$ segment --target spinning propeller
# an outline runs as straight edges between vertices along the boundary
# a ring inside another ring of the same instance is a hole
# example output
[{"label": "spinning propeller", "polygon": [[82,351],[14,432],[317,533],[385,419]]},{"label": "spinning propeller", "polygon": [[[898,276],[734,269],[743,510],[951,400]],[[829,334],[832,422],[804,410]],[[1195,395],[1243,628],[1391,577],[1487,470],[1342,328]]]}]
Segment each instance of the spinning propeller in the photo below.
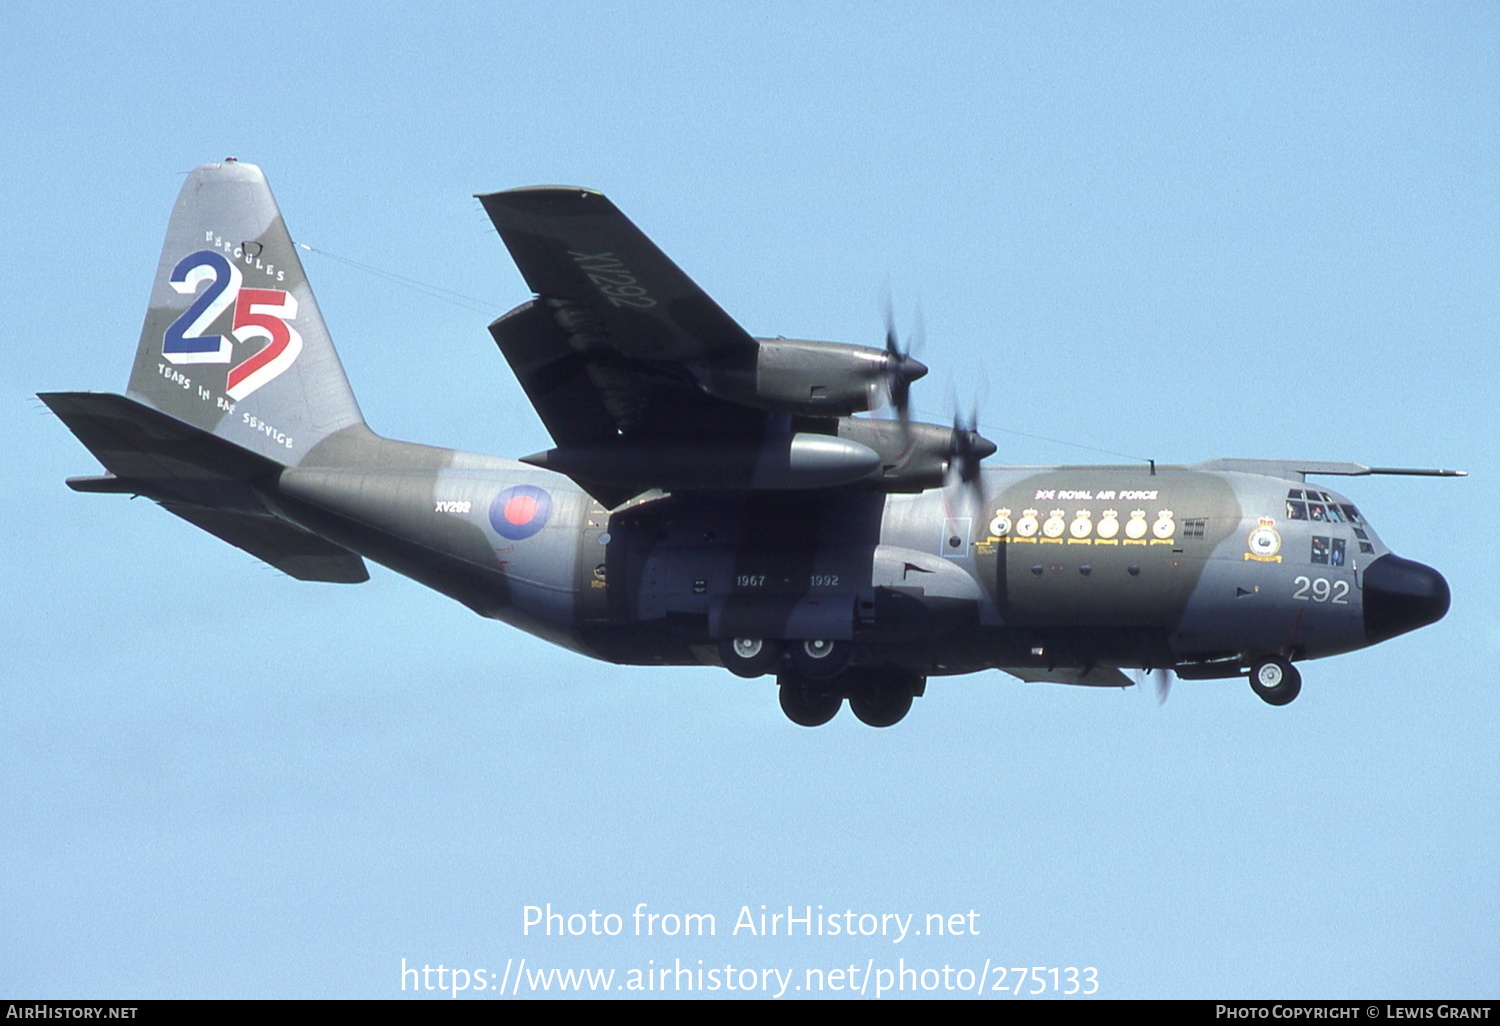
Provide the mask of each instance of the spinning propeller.
[{"label": "spinning propeller", "polygon": [[913,348],[921,346],[925,333],[919,307],[916,326],[907,345],[902,346],[895,327],[891,300],[888,292],[884,298],[886,364],[883,377],[883,385],[898,418],[904,426],[908,421],[911,383],[928,374],[928,368],[910,355]]},{"label": "spinning propeller", "polygon": [[962,412],[955,412],[949,452],[949,466],[964,486],[973,486],[978,482],[982,460],[995,453],[998,446],[977,432],[977,407],[973,407],[966,417]]},{"label": "spinning propeller", "polygon": [[[885,330],[886,359],[882,376],[882,385],[899,422],[907,445],[912,441],[910,403],[911,383],[928,374],[928,368],[910,354],[925,344],[925,325],[920,306],[916,310],[915,325],[904,346],[897,331],[890,292],[886,289],[882,295]],[[981,499],[980,463],[998,450],[996,444],[977,433],[978,405],[977,400],[966,415],[961,411],[955,413],[952,430],[947,438],[946,451],[934,446],[927,451],[943,460],[949,474],[956,476],[964,491]]]},{"label": "spinning propeller", "polygon": [[[1170,669],[1162,667],[1149,671],[1154,682],[1156,699],[1158,706],[1163,705],[1169,696],[1174,675]],[[1136,687],[1144,685],[1145,676],[1148,671],[1137,668],[1134,672]]]}]

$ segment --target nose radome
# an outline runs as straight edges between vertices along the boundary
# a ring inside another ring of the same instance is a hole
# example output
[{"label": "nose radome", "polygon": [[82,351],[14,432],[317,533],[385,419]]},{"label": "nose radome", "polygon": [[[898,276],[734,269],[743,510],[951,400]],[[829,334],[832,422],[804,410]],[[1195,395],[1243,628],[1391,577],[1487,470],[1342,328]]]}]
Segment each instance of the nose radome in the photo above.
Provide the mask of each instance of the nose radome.
[{"label": "nose radome", "polygon": [[1449,610],[1451,596],[1447,582],[1438,571],[1418,562],[1387,554],[1374,561],[1363,571],[1363,612],[1366,637],[1373,644],[1437,621]]}]

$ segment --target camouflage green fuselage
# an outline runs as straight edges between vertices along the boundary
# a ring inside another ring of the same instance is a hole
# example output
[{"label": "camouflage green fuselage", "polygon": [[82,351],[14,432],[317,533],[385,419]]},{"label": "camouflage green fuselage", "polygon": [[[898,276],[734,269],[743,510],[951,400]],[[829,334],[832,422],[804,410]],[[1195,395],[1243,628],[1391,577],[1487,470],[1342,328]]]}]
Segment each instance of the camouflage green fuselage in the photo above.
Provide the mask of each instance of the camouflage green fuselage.
[{"label": "camouflage green fuselage", "polygon": [[[1358,570],[1386,552],[1367,525],[1349,516],[1293,519],[1289,493],[1301,482],[1254,474],[1167,467],[986,468],[978,490],[954,487],[905,496],[857,489],[723,493],[710,491],[644,496],[611,513],[566,478],[514,461],[379,439],[359,425],[328,437],[295,468],[284,470],[270,505],[288,519],[453,597],[478,612],[602,660],[633,664],[718,664],[717,639],[739,636],[852,640],[856,661],[939,675],[1002,667],[1180,666],[1281,650],[1309,659],[1366,645]],[[545,512],[526,499],[521,513],[543,519],[529,535],[530,524],[511,524],[497,501],[519,487],[545,494]],[[1323,491],[1336,509],[1348,501]]]}]

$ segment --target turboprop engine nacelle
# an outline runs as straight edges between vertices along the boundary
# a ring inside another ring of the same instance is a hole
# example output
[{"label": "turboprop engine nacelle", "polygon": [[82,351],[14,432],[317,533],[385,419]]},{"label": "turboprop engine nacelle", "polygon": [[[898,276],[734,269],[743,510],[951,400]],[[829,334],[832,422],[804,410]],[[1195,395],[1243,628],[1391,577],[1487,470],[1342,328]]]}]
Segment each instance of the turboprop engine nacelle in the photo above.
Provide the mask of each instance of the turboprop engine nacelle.
[{"label": "turboprop engine nacelle", "polygon": [[799,414],[843,416],[885,406],[893,392],[926,375],[927,367],[909,356],[882,349],[852,344],[778,338],[760,339],[754,365],[739,367],[707,366],[693,369],[703,389],[713,395],[746,405]]},{"label": "turboprop engine nacelle", "polygon": [[566,474],[587,489],[595,487],[622,488],[628,494],[642,489],[642,481],[669,490],[722,489],[774,490],[819,488],[852,483],[876,474],[881,464],[879,453],[856,440],[821,434],[799,433],[768,438],[759,444],[709,439],[670,443],[655,439],[639,440],[623,437],[600,442],[558,448],[524,457],[521,462]]}]

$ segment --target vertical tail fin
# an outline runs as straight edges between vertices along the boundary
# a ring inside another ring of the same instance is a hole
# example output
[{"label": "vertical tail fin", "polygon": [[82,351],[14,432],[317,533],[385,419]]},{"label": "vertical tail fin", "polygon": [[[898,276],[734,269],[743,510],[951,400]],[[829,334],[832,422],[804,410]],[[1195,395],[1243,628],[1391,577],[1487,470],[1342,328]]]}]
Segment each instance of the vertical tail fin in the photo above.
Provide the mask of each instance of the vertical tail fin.
[{"label": "vertical tail fin", "polygon": [[189,174],[174,207],[128,387],[129,396],[175,418],[284,465],[295,465],[320,439],[363,420],[269,186],[258,166],[232,160],[198,167]]}]

